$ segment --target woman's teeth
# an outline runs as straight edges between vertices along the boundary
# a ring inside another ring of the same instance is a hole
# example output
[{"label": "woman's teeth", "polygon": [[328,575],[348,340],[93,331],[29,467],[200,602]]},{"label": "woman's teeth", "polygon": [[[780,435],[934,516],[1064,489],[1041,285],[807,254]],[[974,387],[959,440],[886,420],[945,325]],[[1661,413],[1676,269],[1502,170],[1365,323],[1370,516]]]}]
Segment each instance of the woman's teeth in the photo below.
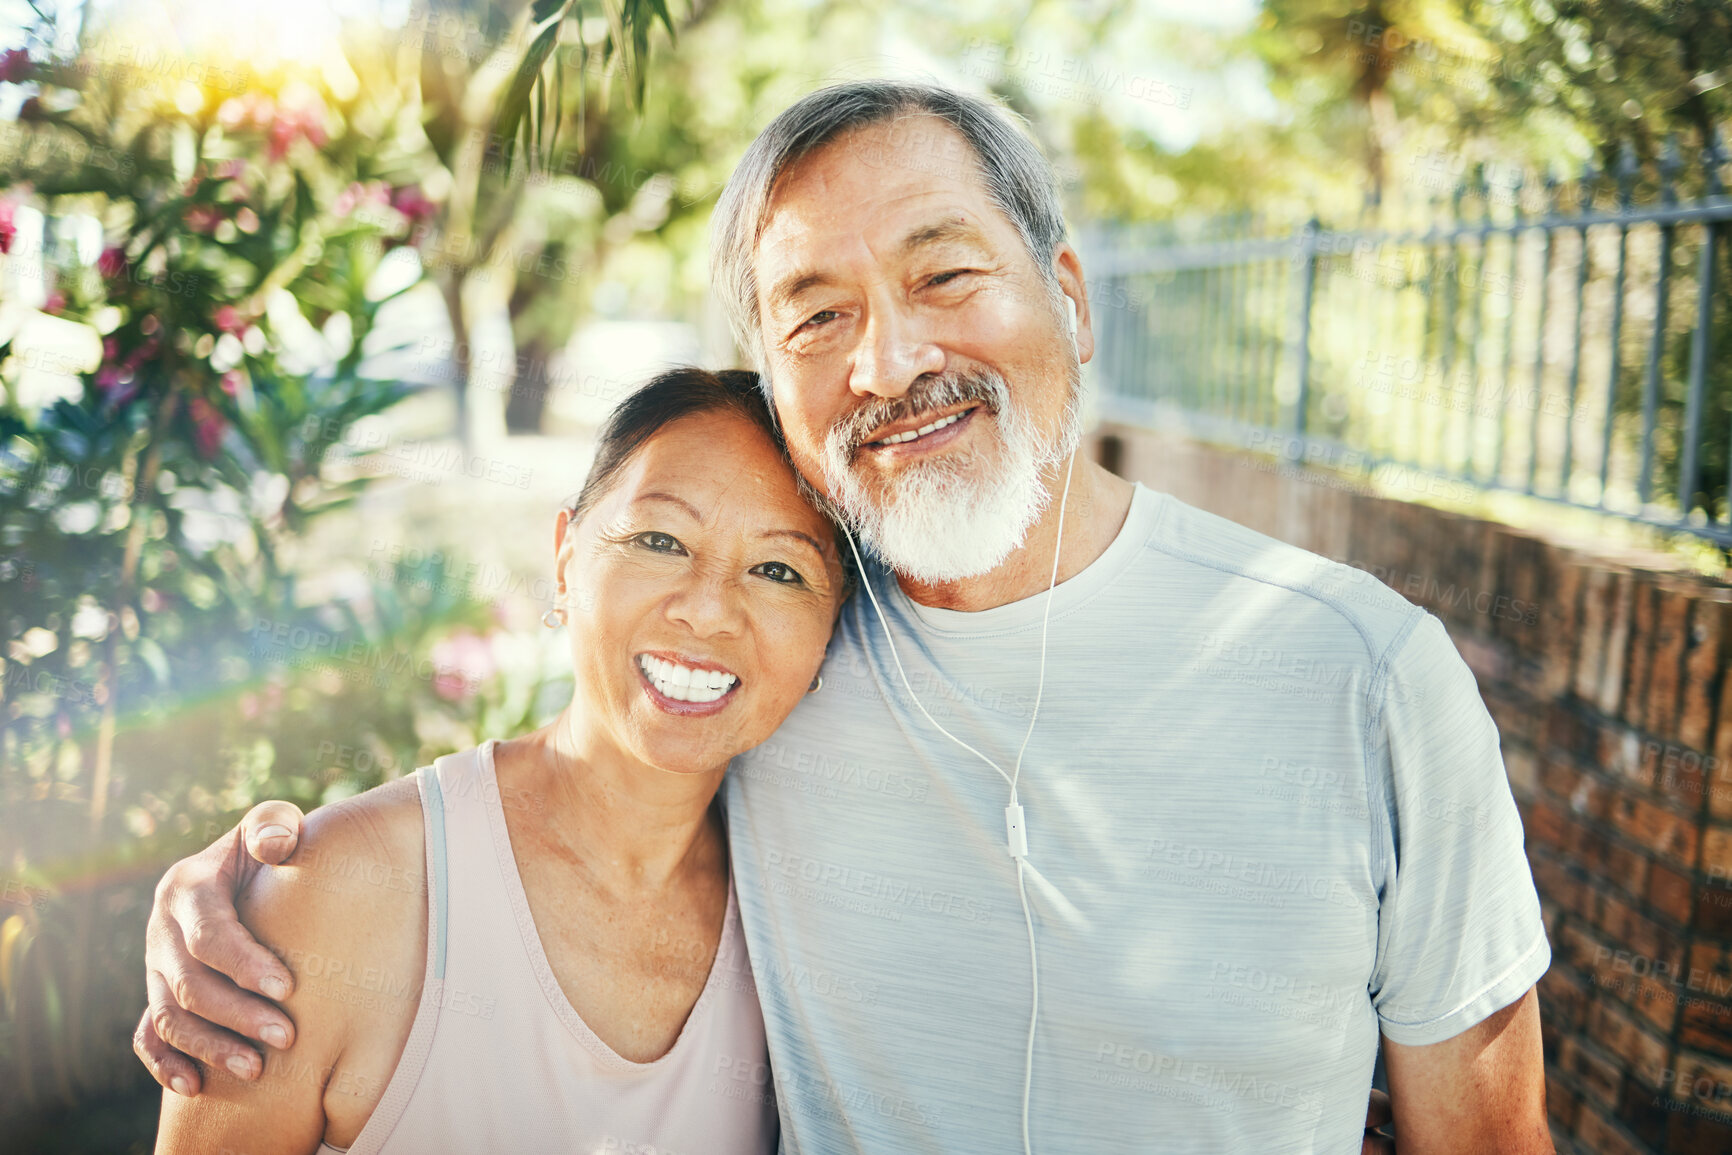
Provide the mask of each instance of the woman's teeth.
[{"label": "woman's teeth", "polygon": [[692,668],[648,655],[638,655],[638,664],[646,677],[660,694],[673,699],[701,703],[715,701],[729,691],[738,680],[735,676],[721,671]]},{"label": "woman's teeth", "polygon": [[913,430],[885,437],[879,440],[877,444],[885,445],[896,444],[910,441],[952,424],[961,419],[969,411],[965,410],[951,415]]}]

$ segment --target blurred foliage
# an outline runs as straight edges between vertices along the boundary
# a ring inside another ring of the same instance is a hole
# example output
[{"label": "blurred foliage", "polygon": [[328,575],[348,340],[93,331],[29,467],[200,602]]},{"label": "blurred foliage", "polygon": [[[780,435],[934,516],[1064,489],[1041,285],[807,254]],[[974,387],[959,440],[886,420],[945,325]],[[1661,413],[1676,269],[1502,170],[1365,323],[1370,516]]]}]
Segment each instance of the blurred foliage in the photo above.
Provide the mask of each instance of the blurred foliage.
[{"label": "blurred foliage", "polygon": [[309,806],[356,791],[487,733],[514,732],[549,709],[537,661],[495,678],[491,614],[470,589],[438,572],[380,574],[371,591],[323,606],[302,606],[284,548],[314,520],[350,505],[369,479],[356,426],[398,402],[406,390],[367,371],[380,315],[420,278],[410,246],[429,205],[419,186],[401,180],[425,142],[388,52],[355,61],[376,83],[346,86],[294,75],[229,96],[95,65],[87,54],[48,51],[56,30],[44,26],[33,49],[5,56],[5,80],[35,89],[3,131],[6,153],[0,199],[0,385],[0,888],[0,1069],[6,1113],[67,1104],[138,1080],[127,1042],[140,1008],[139,961],[150,882],[165,861],[210,838],[259,797],[289,797]]},{"label": "blurred foliage", "polygon": [[[1261,111],[1231,100],[1193,145],[1172,149],[1147,132],[1124,128],[1108,106],[1059,111],[1083,171],[1089,215],[1136,219],[1249,211],[1295,223],[1314,213],[1350,221],[1367,199],[1428,198],[1436,189],[1414,188],[1416,169],[1441,155],[1465,183],[1479,165],[1528,170],[1532,186],[1553,167],[1573,174],[1585,161],[1611,172],[1623,144],[1633,145],[1646,181],[1637,194],[1653,192],[1665,138],[1677,133],[1686,148],[1699,152],[1732,115],[1732,9],[1721,0],[1680,0],[1662,5],[1624,0],[1266,0],[1253,27],[1210,32],[1174,19],[1145,21],[1138,40],[1179,46],[1170,54],[1191,61],[1193,74],[1252,67],[1274,102]],[[1113,42],[1126,10],[1115,6],[1090,34],[1095,43]],[[1686,196],[1702,189],[1697,173],[1681,184]]]}]

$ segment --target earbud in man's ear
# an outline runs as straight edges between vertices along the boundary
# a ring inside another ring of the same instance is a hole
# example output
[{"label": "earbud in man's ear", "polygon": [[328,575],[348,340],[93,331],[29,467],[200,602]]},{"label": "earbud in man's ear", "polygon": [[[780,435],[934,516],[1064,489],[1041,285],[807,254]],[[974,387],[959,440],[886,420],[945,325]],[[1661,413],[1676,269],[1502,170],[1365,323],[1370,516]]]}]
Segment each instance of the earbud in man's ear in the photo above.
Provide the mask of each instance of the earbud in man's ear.
[{"label": "earbud in man's ear", "polygon": [[1079,326],[1077,305],[1075,299],[1066,294],[1065,299],[1068,315],[1070,335],[1074,338],[1078,335]]}]

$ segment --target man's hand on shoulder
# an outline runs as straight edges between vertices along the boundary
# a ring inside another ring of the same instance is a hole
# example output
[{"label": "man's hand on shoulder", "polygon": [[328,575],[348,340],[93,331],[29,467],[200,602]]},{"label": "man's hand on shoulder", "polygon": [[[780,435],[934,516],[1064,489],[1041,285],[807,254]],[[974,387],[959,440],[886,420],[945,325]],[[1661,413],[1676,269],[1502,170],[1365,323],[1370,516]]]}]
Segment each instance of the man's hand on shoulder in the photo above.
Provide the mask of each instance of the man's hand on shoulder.
[{"label": "man's hand on shoulder", "polygon": [[1395,1141],[1382,1130],[1392,1122],[1391,1100],[1388,1095],[1373,1088],[1370,1093],[1361,1155],[1395,1155]]},{"label": "man's hand on shoulder", "polygon": [[159,884],[147,928],[146,973],[148,1004],[133,1038],[135,1052],[160,1084],[183,1095],[198,1095],[204,1082],[195,1059],[249,1081],[261,1074],[264,1060],[248,1039],[282,1049],[294,1045],[295,1025],[270,999],[286,999],[294,989],[290,970],[239,923],[235,900],[261,863],[276,865],[291,856],[298,845],[302,813],[287,802],[265,802],[254,808],[239,826],[202,851],[173,865]]},{"label": "man's hand on shoulder", "polygon": [[395,782],[314,811],[300,826],[294,853],[281,863],[257,870],[236,896],[240,931],[249,934],[248,948],[264,944],[287,968],[293,988],[280,1006],[295,1022],[292,1057],[278,1045],[267,1046],[257,1080],[232,1078],[220,1067],[206,1071],[198,1099],[165,1095],[158,1131],[157,1155],[196,1155],[215,1150],[245,1150],[262,1155],[293,1155],[313,1149],[323,1138],[342,1148],[358,1136],[382,1095],[418,1007],[425,954],[424,844],[418,792],[412,783]]}]

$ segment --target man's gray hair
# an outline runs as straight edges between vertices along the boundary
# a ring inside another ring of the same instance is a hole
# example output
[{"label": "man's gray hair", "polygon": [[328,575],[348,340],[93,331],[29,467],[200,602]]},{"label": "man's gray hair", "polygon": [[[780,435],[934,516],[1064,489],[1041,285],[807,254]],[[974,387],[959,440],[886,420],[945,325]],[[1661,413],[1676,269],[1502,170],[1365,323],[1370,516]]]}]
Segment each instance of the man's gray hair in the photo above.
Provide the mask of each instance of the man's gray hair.
[{"label": "man's gray hair", "polygon": [[[929,115],[943,120],[965,138],[990,198],[1016,228],[1052,294],[1059,292],[1051,258],[1066,232],[1053,169],[1039,149],[1009,112],[986,100],[932,84],[869,79],[837,85],[809,94],[776,117],[748,148],[721,195],[712,222],[712,284],[729,317],[735,336],[761,373],[767,369],[761,336],[755,258],[772,191],[780,176],[806,156],[853,129],[910,116]],[[943,155],[911,155],[900,149],[881,154],[879,163],[913,166],[943,162]]]}]

